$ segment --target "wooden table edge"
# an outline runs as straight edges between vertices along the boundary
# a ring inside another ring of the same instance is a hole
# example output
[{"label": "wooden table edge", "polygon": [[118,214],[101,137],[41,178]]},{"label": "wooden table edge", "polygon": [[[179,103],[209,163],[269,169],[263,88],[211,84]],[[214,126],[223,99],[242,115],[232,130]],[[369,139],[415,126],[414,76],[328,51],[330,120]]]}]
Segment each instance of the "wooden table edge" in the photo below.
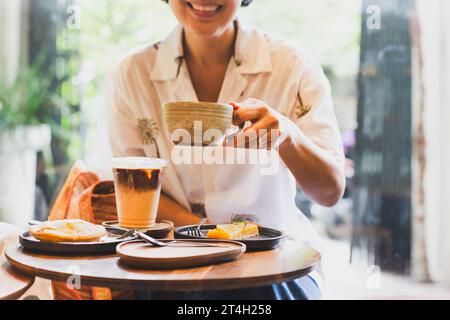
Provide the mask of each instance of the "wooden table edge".
[{"label": "wooden table edge", "polygon": [[9,262],[9,260],[6,262],[9,263],[12,268],[10,270],[25,278],[30,278],[30,282],[23,288],[20,290],[9,295],[2,297],[0,297],[0,301],[15,300],[19,299],[21,297],[31,288],[35,281],[36,276],[28,273],[26,273],[15,268],[13,264]]},{"label": "wooden table edge", "polygon": [[[86,276],[80,275],[82,285],[87,285],[99,287],[107,287],[113,289],[161,291],[213,291],[252,288],[283,283],[307,276],[320,264],[320,258],[316,263],[307,268],[298,271],[294,271],[284,274],[277,279],[272,275],[262,276],[250,278],[245,278],[246,286],[240,285],[244,278],[231,278],[220,280],[215,279],[211,280],[206,279],[188,281],[190,280],[158,280],[151,283],[142,280],[124,279],[111,279],[107,280],[90,276]],[[10,258],[7,253],[5,255],[9,263],[16,269],[25,274],[50,280],[66,282],[73,274],[63,274],[51,271],[42,270],[30,267],[17,262]]]}]

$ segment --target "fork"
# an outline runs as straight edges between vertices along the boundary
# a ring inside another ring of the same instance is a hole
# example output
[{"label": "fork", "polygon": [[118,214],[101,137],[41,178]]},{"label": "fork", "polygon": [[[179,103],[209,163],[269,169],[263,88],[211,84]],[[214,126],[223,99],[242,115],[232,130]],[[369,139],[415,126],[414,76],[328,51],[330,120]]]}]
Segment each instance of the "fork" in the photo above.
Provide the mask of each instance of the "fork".
[{"label": "fork", "polygon": [[125,233],[117,237],[116,239],[119,240],[125,239],[134,235],[135,234],[135,230],[131,229],[132,230],[129,230]]},{"label": "fork", "polygon": [[191,237],[198,238],[204,238],[203,233],[196,227],[191,227],[187,229],[187,235]]},{"label": "fork", "polygon": [[208,219],[207,218],[203,218],[196,227],[192,227],[188,228],[187,232],[189,236],[199,238],[204,238],[204,236],[201,230],[201,227],[205,224]]},{"label": "fork", "polygon": [[162,242],[149,236],[142,232],[137,230],[135,230],[136,234],[141,239],[149,243],[159,247],[167,247],[173,244],[178,244],[177,247],[229,247],[229,245],[218,244],[208,243],[204,243],[175,240],[167,242]]}]

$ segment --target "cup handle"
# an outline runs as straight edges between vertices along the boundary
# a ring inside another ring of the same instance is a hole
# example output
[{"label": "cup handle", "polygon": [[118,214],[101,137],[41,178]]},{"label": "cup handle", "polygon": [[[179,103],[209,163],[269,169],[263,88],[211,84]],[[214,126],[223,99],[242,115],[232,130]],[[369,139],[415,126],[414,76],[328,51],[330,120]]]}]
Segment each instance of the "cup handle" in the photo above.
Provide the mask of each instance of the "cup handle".
[{"label": "cup handle", "polygon": [[228,141],[230,140],[240,133],[245,127],[246,123],[244,123],[246,122],[242,123],[236,131],[224,137],[224,141]]},{"label": "cup handle", "polygon": [[[224,143],[227,142],[233,138],[238,134],[245,128],[246,122],[240,124],[238,129],[235,132],[228,135],[224,137]],[[233,103],[230,103],[230,104],[233,108],[234,109],[233,113],[233,117],[234,117],[234,113],[238,110],[239,110],[239,106]]]}]

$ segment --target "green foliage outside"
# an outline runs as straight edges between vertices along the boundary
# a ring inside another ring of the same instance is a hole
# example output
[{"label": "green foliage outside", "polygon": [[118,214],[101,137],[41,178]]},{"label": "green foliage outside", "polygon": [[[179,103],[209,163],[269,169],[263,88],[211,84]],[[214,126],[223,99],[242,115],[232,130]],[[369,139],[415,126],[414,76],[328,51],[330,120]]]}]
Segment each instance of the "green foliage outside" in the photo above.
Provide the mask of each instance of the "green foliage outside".
[{"label": "green foliage outside", "polygon": [[[20,127],[44,124],[50,125],[54,137],[58,139],[61,143],[67,145],[70,160],[80,158],[80,148],[78,128],[79,128],[79,113],[71,109],[70,100],[59,91],[64,91],[64,87],[57,91],[53,82],[53,77],[45,76],[53,73],[54,67],[52,63],[50,66],[44,66],[42,55],[37,62],[30,65],[22,63],[18,74],[11,83],[7,83],[3,76],[0,80],[0,132]],[[67,81],[62,83],[62,87],[68,84]]]},{"label": "green foliage outside", "polygon": [[19,74],[12,83],[8,83],[3,78],[0,82],[0,132],[6,130],[21,126],[34,125],[47,122],[47,114],[42,113],[43,109],[48,110],[50,104],[56,97],[52,94],[50,79],[42,78],[39,63],[22,69]]}]

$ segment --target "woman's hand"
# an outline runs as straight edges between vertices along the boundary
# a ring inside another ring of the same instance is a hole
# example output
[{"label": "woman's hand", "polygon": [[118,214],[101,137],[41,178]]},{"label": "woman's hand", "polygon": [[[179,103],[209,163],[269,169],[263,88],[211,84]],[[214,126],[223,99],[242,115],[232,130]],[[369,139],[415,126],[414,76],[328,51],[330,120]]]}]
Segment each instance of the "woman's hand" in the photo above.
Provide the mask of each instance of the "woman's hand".
[{"label": "woman's hand", "polygon": [[240,103],[231,103],[235,108],[233,123],[237,126],[249,120],[253,124],[234,137],[233,145],[237,147],[245,146],[247,148],[265,148],[269,149],[276,147],[281,158],[296,179],[297,183],[310,198],[320,205],[329,207],[335,205],[341,198],[345,188],[345,178],[343,166],[334,156],[326,152],[315,144],[290,120],[273,109],[263,102],[255,99],[250,99]]},{"label": "woman's hand", "polygon": [[240,103],[230,103],[234,108],[233,125],[240,126],[244,124],[248,121],[252,123],[252,125],[246,128],[234,137],[234,140],[228,141],[225,143],[228,147],[230,145],[237,147],[244,147],[248,149],[271,149],[281,144],[286,137],[286,135],[283,116],[262,101],[255,99],[248,99]]}]

